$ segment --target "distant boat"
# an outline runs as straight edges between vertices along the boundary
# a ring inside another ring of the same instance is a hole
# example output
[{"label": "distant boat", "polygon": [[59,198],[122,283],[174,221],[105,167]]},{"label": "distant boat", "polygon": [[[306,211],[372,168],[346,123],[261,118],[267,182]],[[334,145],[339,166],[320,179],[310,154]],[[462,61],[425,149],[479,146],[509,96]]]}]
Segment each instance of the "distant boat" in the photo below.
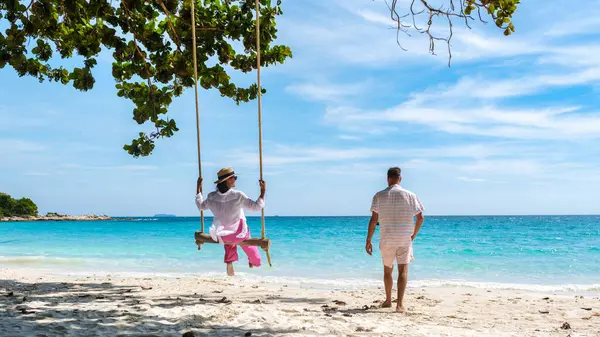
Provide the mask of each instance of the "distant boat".
[{"label": "distant boat", "polygon": [[168,214],[156,214],[153,216],[157,218],[170,217],[176,217],[176,215]]}]

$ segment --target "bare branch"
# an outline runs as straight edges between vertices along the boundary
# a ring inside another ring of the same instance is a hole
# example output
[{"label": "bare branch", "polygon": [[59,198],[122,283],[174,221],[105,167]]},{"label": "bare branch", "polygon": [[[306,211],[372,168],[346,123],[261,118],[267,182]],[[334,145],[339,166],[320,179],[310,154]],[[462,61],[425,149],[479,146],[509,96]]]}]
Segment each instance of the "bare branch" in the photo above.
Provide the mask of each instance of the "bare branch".
[{"label": "bare branch", "polygon": [[[470,26],[468,21],[469,17],[467,16],[464,17],[466,27],[470,29],[471,29],[471,26]],[[465,10],[464,5],[462,1],[460,2],[461,8],[461,13],[464,13],[464,8]],[[482,20],[482,22],[486,23],[486,22]],[[481,15],[480,18],[481,20]]]},{"label": "bare branch", "polygon": [[398,13],[395,8],[395,2],[398,0],[393,0],[393,3],[391,7],[387,2],[388,1],[385,2],[388,7],[390,11],[391,19],[395,22],[397,23],[396,28],[397,32],[396,37],[397,43],[400,48],[405,51],[408,51],[401,45],[400,40],[400,32],[402,32],[406,34],[406,35],[410,37],[410,35],[406,29],[412,27],[409,25],[404,25],[402,19],[406,18],[409,15],[407,14],[401,17]]},{"label": "bare branch", "polygon": [[[397,30],[397,44],[404,50],[399,40],[401,31],[410,37],[409,29],[414,29],[418,32],[427,36],[430,42],[429,51],[432,55],[436,55],[436,41],[442,41],[446,43],[448,51],[448,66],[450,66],[452,58],[451,49],[451,41],[453,37],[453,19],[457,18],[464,21],[466,26],[471,30],[470,21],[475,20],[471,15],[464,12],[467,8],[463,0],[448,0],[448,6],[433,7],[430,3],[430,0],[412,0],[409,7],[407,15],[401,15],[398,13],[400,5],[397,0],[390,0],[391,4],[386,3],[390,12],[391,18],[396,24],[394,28]],[[447,36],[441,36],[436,34],[431,31],[434,19],[439,17],[446,18],[448,25],[448,32]],[[479,3],[475,2],[474,5],[478,10],[478,17],[481,22],[487,23],[483,18],[481,11],[489,12],[489,4],[483,1]],[[426,26],[422,27],[417,24],[417,17],[424,16],[427,20]],[[412,24],[408,25],[404,22],[408,15],[412,15]],[[417,5],[424,7],[419,11],[416,9]],[[495,19],[494,13],[489,14]],[[455,5],[455,1],[458,1],[458,5]]]},{"label": "bare branch", "polygon": [[425,10],[420,11],[422,12],[415,13],[414,10],[414,5],[416,0],[412,0],[411,7],[410,5],[410,10],[412,14],[413,20],[413,25],[416,30],[421,31],[421,28],[418,27],[415,20],[416,16],[420,15],[420,14],[424,13]]},{"label": "bare branch", "polygon": [[451,20],[450,17],[446,17],[448,18],[449,28],[449,36],[447,42],[449,58],[448,61],[448,66],[450,66],[452,57],[450,41],[451,41],[453,35],[453,31],[452,27],[453,25]]}]

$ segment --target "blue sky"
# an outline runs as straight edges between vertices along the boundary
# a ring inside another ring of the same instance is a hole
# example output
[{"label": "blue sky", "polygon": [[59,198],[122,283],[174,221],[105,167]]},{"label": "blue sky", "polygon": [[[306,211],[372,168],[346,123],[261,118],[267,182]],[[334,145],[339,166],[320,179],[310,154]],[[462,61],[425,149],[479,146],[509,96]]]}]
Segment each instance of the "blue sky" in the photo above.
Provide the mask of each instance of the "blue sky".
[{"label": "blue sky", "polygon": [[[436,57],[428,54],[428,39],[415,32],[401,40],[406,52],[398,47],[385,4],[380,1],[284,0],[284,14],[279,20],[279,42],[291,46],[295,57],[279,67],[264,69],[263,85],[270,91],[263,97],[265,178],[268,182],[267,215],[367,215],[373,193],[384,187],[387,167],[402,166],[405,186],[418,194],[429,214],[565,214],[598,213],[600,192],[599,150],[600,124],[598,85],[600,81],[600,20],[595,5],[565,10],[564,2],[524,0],[514,20],[517,32],[509,38],[491,24],[474,23],[472,31],[455,22],[452,67],[448,68],[445,46],[439,43]],[[110,57],[98,60],[95,89],[85,94],[54,83],[39,84],[34,78],[19,78],[8,67],[0,71],[0,190],[18,197],[32,197],[42,212],[97,213],[117,216],[165,214],[197,215],[193,200],[197,171],[193,90],[173,103],[169,116],[177,120],[180,130],[174,138],[159,140],[152,157],[134,159],[121,149],[142,129],[132,120],[131,102],[117,97],[110,71]],[[239,174],[238,187],[254,198],[258,192],[258,151],[256,101],[238,107],[215,92],[200,92],[205,190],[209,191],[218,168],[231,165]],[[254,74],[234,77],[241,83],[252,83]],[[444,22],[439,20],[437,30],[444,31]]]}]

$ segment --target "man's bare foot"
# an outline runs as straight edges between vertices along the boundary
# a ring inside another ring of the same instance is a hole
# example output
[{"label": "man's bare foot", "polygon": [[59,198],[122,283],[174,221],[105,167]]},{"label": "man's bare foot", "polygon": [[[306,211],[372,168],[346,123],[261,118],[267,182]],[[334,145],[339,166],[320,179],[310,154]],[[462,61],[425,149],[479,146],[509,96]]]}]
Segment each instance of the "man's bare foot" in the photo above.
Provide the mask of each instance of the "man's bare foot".
[{"label": "man's bare foot", "polygon": [[402,306],[397,306],[396,308],[396,312],[399,313],[405,313],[406,311],[404,307]]},{"label": "man's bare foot", "polygon": [[249,268],[254,268],[254,265],[253,267],[252,263],[249,262]]},{"label": "man's bare foot", "polygon": [[232,263],[227,263],[227,272],[228,276],[233,276],[235,275],[233,265]]},{"label": "man's bare foot", "polygon": [[392,304],[391,300],[388,301],[387,299],[381,306],[381,308],[391,308]]}]

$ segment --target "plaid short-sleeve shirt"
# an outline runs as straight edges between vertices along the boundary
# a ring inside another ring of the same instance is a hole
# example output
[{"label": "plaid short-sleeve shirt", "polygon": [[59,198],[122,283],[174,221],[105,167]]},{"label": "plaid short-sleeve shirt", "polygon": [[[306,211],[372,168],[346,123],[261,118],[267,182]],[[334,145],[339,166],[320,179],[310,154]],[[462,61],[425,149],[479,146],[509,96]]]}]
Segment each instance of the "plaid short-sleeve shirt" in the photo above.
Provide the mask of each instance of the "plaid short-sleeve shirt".
[{"label": "plaid short-sleeve shirt", "polygon": [[378,213],[379,217],[380,233],[380,244],[383,246],[391,246],[400,247],[410,245],[412,236],[415,228],[414,216],[422,212],[424,208],[417,196],[413,193],[397,185],[393,185],[375,194],[372,202],[371,211]]}]

